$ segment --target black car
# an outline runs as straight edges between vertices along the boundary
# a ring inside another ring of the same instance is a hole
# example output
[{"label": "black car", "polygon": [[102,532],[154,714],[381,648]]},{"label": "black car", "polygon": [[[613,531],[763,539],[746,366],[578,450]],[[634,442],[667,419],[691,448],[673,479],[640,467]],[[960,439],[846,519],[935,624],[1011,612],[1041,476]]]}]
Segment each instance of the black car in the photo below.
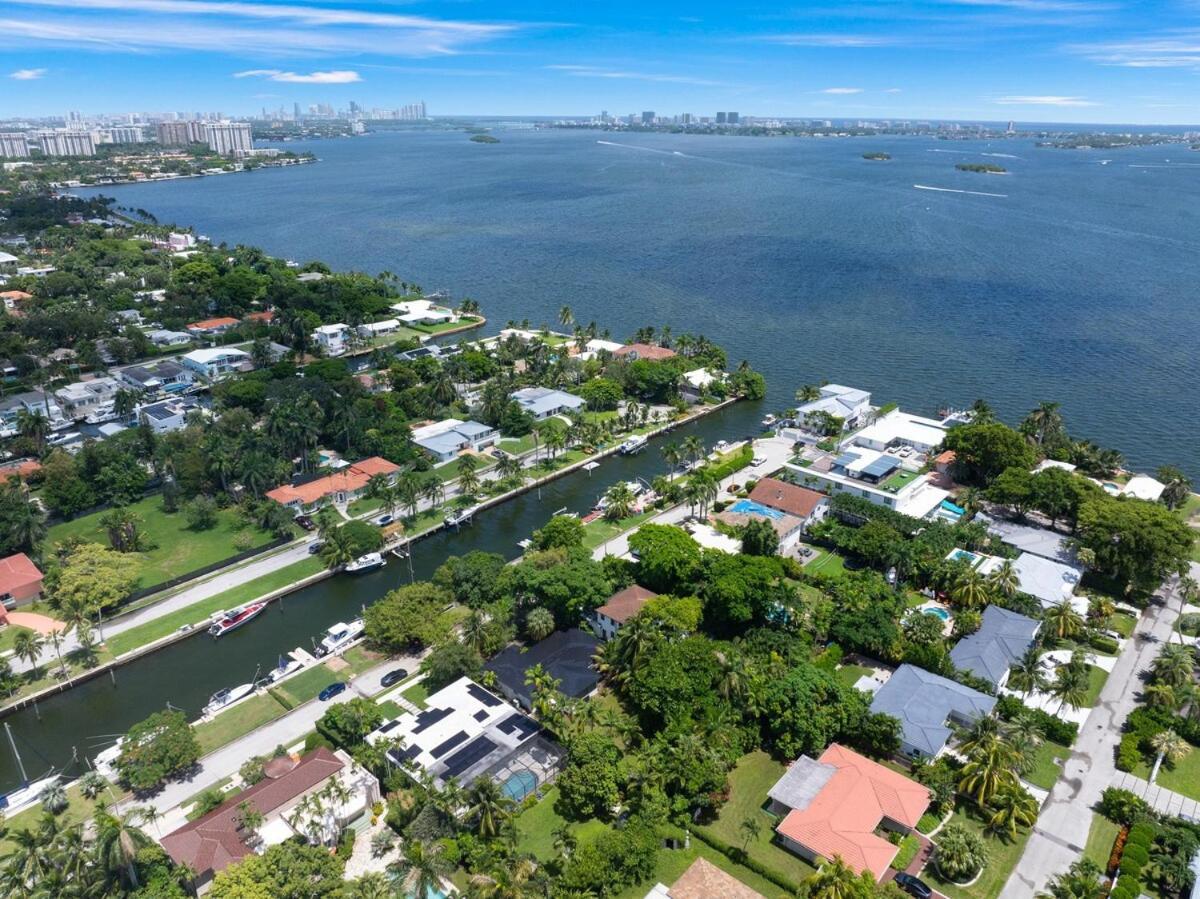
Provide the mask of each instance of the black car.
[{"label": "black car", "polygon": [[314,555],[320,552],[325,545],[323,541],[315,541],[309,545],[308,552],[310,555]]},{"label": "black car", "polygon": [[343,682],[336,682],[329,685],[319,693],[318,698],[321,701],[327,701],[335,697],[347,689],[347,685]]},{"label": "black car", "polygon": [[909,895],[921,899],[931,899],[933,892],[931,888],[921,880],[911,874],[900,872],[895,875],[894,881],[899,888]]},{"label": "black car", "polygon": [[308,515],[300,515],[294,519],[296,524],[297,524],[306,531],[310,531],[314,530],[316,526],[314,521]]},{"label": "black car", "polygon": [[388,672],[381,679],[381,687],[390,687],[408,678],[409,672],[403,668],[399,668]]}]

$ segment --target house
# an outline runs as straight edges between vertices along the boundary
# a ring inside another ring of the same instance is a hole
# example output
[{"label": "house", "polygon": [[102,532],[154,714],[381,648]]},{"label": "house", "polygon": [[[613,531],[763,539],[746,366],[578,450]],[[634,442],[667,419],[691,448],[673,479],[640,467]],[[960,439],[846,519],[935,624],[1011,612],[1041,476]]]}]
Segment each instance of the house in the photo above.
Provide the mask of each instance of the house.
[{"label": "house", "polygon": [[144,422],[156,433],[166,433],[182,429],[186,426],[188,414],[202,409],[199,401],[191,397],[177,397],[158,402],[138,406],[135,415],[136,420]]},{"label": "house", "polygon": [[595,690],[599,677],[592,660],[599,645],[597,638],[593,634],[578,628],[557,632],[527,648],[514,644],[506,648],[485,664],[484,668],[495,673],[497,686],[504,695],[527,710],[532,707],[532,688],[526,681],[526,672],[538,664],[552,677],[560,682],[559,689],[564,695],[575,698],[583,698]]},{"label": "house", "polygon": [[829,498],[823,494],[773,477],[766,477],[759,480],[749,495],[750,501],[800,519],[804,530],[823,519],[829,511]]},{"label": "house", "polygon": [[894,408],[851,437],[849,442],[853,445],[881,451],[908,447],[922,454],[928,454],[944,440],[947,428],[941,421],[910,414]]},{"label": "house", "polygon": [[29,301],[33,299],[33,295],[21,290],[9,290],[0,292],[0,297],[3,301],[5,309],[11,314],[20,314],[24,305]]},{"label": "house", "polygon": [[1152,502],[1157,502],[1166,488],[1164,484],[1149,475],[1137,474],[1132,477],[1121,490],[1121,495]]},{"label": "house", "polygon": [[6,609],[12,609],[19,606],[31,604],[39,599],[42,587],[43,574],[25,553],[19,553],[0,559],[0,604]]},{"label": "house", "polygon": [[431,325],[454,322],[458,320],[458,315],[449,308],[439,305],[428,299],[419,299],[399,302],[392,305],[392,310],[398,313],[399,322],[406,324]]},{"label": "house", "polygon": [[25,266],[17,268],[16,274],[20,276],[30,276],[38,278],[42,278],[58,270],[53,266]]},{"label": "house", "polygon": [[565,751],[544,736],[538,723],[465,676],[427,697],[423,711],[407,713],[383,723],[365,739],[372,746],[392,744],[385,752],[390,763],[407,771],[419,770],[430,777],[436,789],[442,789],[451,777],[464,789],[482,777],[499,782],[506,794],[519,801],[552,778]]},{"label": "house", "polygon": [[658,594],[634,583],[612,595],[605,603],[593,611],[591,618],[591,624],[600,640],[608,641],[614,638],[621,627],[629,620],[638,614],[649,600],[655,598]]},{"label": "house", "polygon": [[734,528],[742,528],[756,520],[766,521],[773,528],[778,538],[780,552],[785,552],[798,542],[804,530],[804,523],[801,519],[775,509],[762,506],[747,499],[739,499],[730,508],[709,514],[709,520]]},{"label": "house", "polygon": [[1037,598],[1045,608],[1054,606],[1066,599],[1081,613],[1087,613],[1087,598],[1074,595],[1083,573],[1081,568],[1029,553],[1022,553],[1013,563],[1019,582],[1019,590]]},{"label": "house", "polygon": [[154,329],[146,332],[147,338],[157,347],[178,347],[187,345],[192,342],[192,335],[187,333],[162,329]]},{"label": "house", "polygon": [[91,380],[72,383],[56,391],[55,395],[66,417],[76,420],[85,418],[103,406],[110,406],[117,392],[122,389],[122,385],[117,379],[110,377],[99,377]]},{"label": "house", "polygon": [[368,340],[372,339],[393,333],[399,330],[401,326],[398,319],[393,318],[377,322],[359,325],[357,331],[359,337]]},{"label": "house", "polygon": [[252,369],[253,365],[250,353],[230,347],[217,347],[195,350],[181,356],[182,365],[209,381],[217,381],[232,373]]},{"label": "house", "polygon": [[659,361],[675,357],[677,353],[669,348],[641,343],[626,344],[613,351],[614,357],[632,361],[640,360]]},{"label": "house", "polygon": [[510,396],[523,410],[528,412],[537,420],[543,420],[552,416],[580,410],[584,408],[586,404],[582,398],[556,389],[540,387],[526,387],[513,392]]},{"label": "house", "polygon": [[225,333],[241,323],[238,319],[230,317],[218,317],[190,323],[186,327],[187,332],[194,337],[201,337],[212,338]]},{"label": "house", "polygon": [[1040,625],[1039,621],[995,605],[990,605],[983,611],[981,627],[978,631],[960,640],[949,655],[956,669],[967,671],[999,688],[1006,683],[1012,666],[1017,663],[1033,644]]},{"label": "house", "polygon": [[599,357],[604,353],[613,354],[625,345],[614,341],[596,338],[586,341],[578,355],[581,360],[588,360]]},{"label": "house", "polygon": [[131,325],[140,326],[143,322],[141,312],[135,309],[118,310],[114,313],[114,317],[123,325]]},{"label": "house", "polygon": [[909,664],[901,664],[875,694],[871,704],[871,712],[891,715],[901,722],[901,751],[910,758],[935,757],[943,750],[952,733],[950,723],[968,727],[990,714],[996,703],[996,698]]},{"label": "house", "polygon": [[1029,553],[1069,565],[1076,565],[1077,558],[1066,536],[1056,531],[1018,523],[1002,519],[993,519],[981,514],[975,518],[986,524],[989,534],[998,537],[1005,545],[1024,553]]},{"label": "house", "polygon": [[186,389],[193,381],[192,372],[178,363],[171,360],[162,361],[131,366],[114,372],[117,379],[131,389],[146,393],[155,393],[159,391],[174,392]]},{"label": "house", "polygon": [[670,887],[658,882],[643,899],[765,899],[762,894],[752,889],[701,856],[696,858]]},{"label": "house", "polygon": [[323,325],[315,329],[313,333],[313,339],[317,346],[328,356],[339,356],[345,353],[349,347],[351,336],[350,327],[341,323]]},{"label": "house", "polygon": [[495,444],[500,438],[498,429],[473,421],[463,421],[456,419],[447,419],[439,422],[412,429],[412,441],[430,454],[438,464],[449,461],[462,452],[468,449],[479,451]]},{"label": "house", "polygon": [[35,390],[12,395],[0,400],[0,429],[15,430],[21,410],[31,413],[38,413],[48,418],[52,429],[65,426],[67,421],[57,400],[43,391]]},{"label": "house", "polygon": [[271,310],[259,311],[248,313],[244,318],[245,321],[265,324],[269,324],[274,321],[275,313]]},{"label": "house", "polygon": [[41,471],[41,463],[34,459],[24,459],[0,464],[0,484],[14,478],[23,482],[27,482],[31,476]]},{"label": "house", "polygon": [[685,401],[692,403],[696,403],[703,399],[709,392],[710,388],[715,384],[721,383],[724,379],[723,374],[716,374],[705,368],[700,368],[685,373],[681,376],[680,387],[681,394]]},{"label": "house", "polygon": [[845,493],[863,498],[912,517],[923,518],[935,516],[950,496],[949,492],[935,485],[928,473],[920,473],[914,464],[894,454],[860,446],[845,447],[838,454],[826,453],[805,463],[787,462],[784,467],[792,473],[792,479],[798,483],[830,494]]},{"label": "house", "polygon": [[383,475],[393,483],[401,467],[385,459],[378,457],[371,457],[349,465],[332,474],[315,476],[275,488],[267,492],[266,496],[299,514],[312,509],[328,501],[338,505],[344,505],[360,497],[372,476]]},{"label": "house", "polygon": [[12,254],[6,252],[0,251],[0,271],[14,271],[18,265],[19,261],[18,257]]},{"label": "house", "polygon": [[900,847],[880,833],[910,834],[930,804],[931,794],[926,786],[836,743],[829,746],[816,761],[804,755],[793,763],[769,792],[771,811],[785,816],[775,829],[784,847],[815,864],[838,857],[856,874],[869,873],[877,882],[883,878]]},{"label": "house", "polygon": [[799,405],[796,411],[796,420],[803,428],[807,417],[814,413],[824,413],[842,421],[842,430],[852,430],[865,423],[871,412],[871,392],[836,384],[828,384],[819,388],[819,396],[815,399]]},{"label": "house", "polygon": [[[345,801],[318,800],[324,807],[324,820],[315,826],[318,833],[333,824],[338,831],[363,815],[380,797],[378,781],[343,751],[320,747],[298,758],[283,756],[272,759],[265,766],[266,778],[233,795],[215,809],[162,837],[161,845],[177,864],[186,865],[195,873],[197,884],[202,889],[219,872],[248,856],[302,834],[308,837],[311,818],[306,807],[335,780],[349,795]],[[252,833],[242,826],[240,807],[244,802],[263,816],[262,822]]]}]

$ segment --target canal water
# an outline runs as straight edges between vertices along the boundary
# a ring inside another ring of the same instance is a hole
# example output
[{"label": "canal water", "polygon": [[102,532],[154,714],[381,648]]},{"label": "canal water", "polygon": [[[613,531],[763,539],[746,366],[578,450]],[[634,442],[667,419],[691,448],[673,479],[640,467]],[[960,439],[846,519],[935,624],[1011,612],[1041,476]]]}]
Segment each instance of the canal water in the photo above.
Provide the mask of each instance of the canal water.
[{"label": "canal water", "polygon": [[[363,608],[409,580],[408,564],[392,557],[384,569],[362,576],[338,575],[287,596],[249,625],[216,641],[202,633],[116,669],[114,679],[103,675],[6,718],[30,778],[36,778],[52,767],[70,776],[86,769],[83,761],[150,714],[170,704],[195,719],[212,694],[222,688],[248,682],[275,666],[279,656],[298,646],[309,648],[330,624],[359,616]],[[528,536],[559,508],[582,514],[591,508],[606,488],[617,480],[650,479],[666,470],[659,448],[694,433],[710,447],[716,440],[741,438],[758,431],[757,423],[766,409],[760,404],[743,401],[653,440],[647,450],[635,456],[608,456],[591,474],[580,470],[476,515],[474,523],[459,530],[444,530],[415,544],[412,561],[415,578],[427,579],[447,557],[479,549],[513,558],[521,552],[516,542]],[[20,785],[20,775],[6,740],[0,748],[0,794]]]}]

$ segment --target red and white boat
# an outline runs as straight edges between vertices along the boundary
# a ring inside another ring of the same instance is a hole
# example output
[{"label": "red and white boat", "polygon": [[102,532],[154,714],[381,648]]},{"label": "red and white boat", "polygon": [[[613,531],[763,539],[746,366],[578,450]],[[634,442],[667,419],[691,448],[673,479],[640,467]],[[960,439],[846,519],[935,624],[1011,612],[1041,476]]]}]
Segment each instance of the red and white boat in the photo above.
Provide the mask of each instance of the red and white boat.
[{"label": "red and white boat", "polygon": [[261,613],[267,606],[267,602],[255,602],[220,613],[213,618],[213,623],[208,630],[209,634],[215,637],[221,636],[243,625]]}]

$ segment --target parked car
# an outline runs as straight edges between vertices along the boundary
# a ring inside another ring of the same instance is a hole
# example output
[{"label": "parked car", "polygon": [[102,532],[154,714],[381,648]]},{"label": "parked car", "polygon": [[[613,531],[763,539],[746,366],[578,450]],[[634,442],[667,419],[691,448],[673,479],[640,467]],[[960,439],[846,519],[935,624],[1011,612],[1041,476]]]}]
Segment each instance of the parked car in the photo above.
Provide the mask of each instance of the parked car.
[{"label": "parked car", "polygon": [[343,682],[336,682],[327,686],[319,693],[318,698],[322,702],[330,700],[343,692],[347,689],[347,685]]},{"label": "parked car", "polygon": [[901,890],[917,899],[931,899],[933,892],[931,888],[921,880],[913,875],[904,872],[900,872],[895,875],[894,881]]},{"label": "parked car", "polygon": [[298,515],[294,520],[296,524],[306,531],[311,531],[315,529],[316,525],[312,518],[306,515]]},{"label": "parked car", "polygon": [[393,515],[385,513],[385,514],[379,516],[373,521],[377,526],[382,527],[389,525],[395,520]]},{"label": "parked car", "polygon": [[764,464],[768,461],[766,456],[761,455],[757,455],[752,458],[751,464],[754,466],[759,466]]},{"label": "parked car", "polygon": [[388,672],[381,678],[381,686],[385,687],[390,687],[404,680],[409,677],[409,673],[407,669],[399,668]]},{"label": "parked car", "polygon": [[310,555],[314,555],[320,552],[323,548],[325,544],[324,541],[317,540],[310,544],[308,548],[308,552]]},{"label": "parked car", "polygon": [[508,453],[498,447],[492,447],[489,451],[490,455],[499,460],[510,457]]}]

